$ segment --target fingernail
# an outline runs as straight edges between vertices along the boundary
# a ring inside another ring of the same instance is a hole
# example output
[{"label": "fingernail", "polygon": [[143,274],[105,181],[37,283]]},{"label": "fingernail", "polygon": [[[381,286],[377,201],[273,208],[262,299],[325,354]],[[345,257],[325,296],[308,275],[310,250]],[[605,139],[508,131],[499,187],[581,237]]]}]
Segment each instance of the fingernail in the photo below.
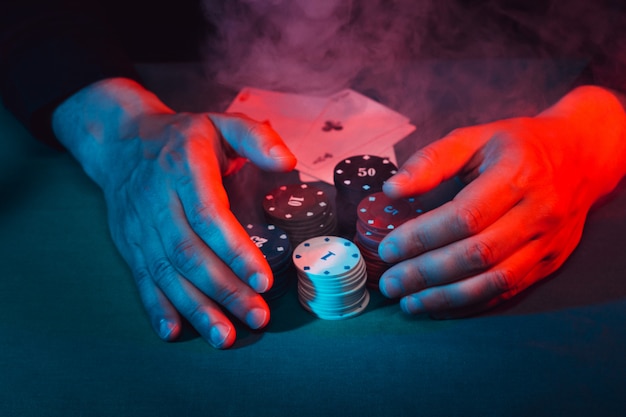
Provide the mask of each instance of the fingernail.
[{"label": "fingernail", "polygon": [[269,277],[265,274],[260,272],[256,272],[258,273],[253,274],[249,281],[249,282],[253,289],[260,293],[264,293],[269,289],[270,285],[270,281]]},{"label": "fingernail", "polygon": [[408,296],[403,298],[402,298],[400,302],[400,306],[403,311],[408,314],[417,314],[425,312],[424,304],[417,298],[413,296]]},{"label": "fingernail", "polygon": [[391,241],[387,240],[380,243],[378,251],[379,255],[384,261],[389,262],[393,262],[397,261],[400,257],[399,247]]},{"label": "fingernail", "polygon": [[177,336],[179,331],[179,327],[177,323],[170,321],[166,319],[161,319],[159,325],[159,335],[162,339],[167,341],[175,339]]},{"label": "fingernail", "polygon": [[249,326],[253,329],[257,329],[261,328],[266,325],[269,317],[267,310],[260,308],[253,308],[246,316],[246,321]]},{"label": "fingernail", "polygon": [[224,347],[228,340],[231,331],[231,327],[226,325],[222,323],[215,323],[211,328],[209,334],[210,342],[214,347],[219,348]]},{"label": "fingernail", "polygon": [[400,281],[393,277],[385,277],[380,280],[379,287],[381,291],[386,297],[391,298],[396,298],[402,296],[404,293],[404,289]]},{"label": "fingernail", "polygon": [[395,187],[396,186],[400,186],[409,182],[411,178],[410,174],[407,171],[401,170],[399,172],[387,180],[386,183],[387,183]]}]

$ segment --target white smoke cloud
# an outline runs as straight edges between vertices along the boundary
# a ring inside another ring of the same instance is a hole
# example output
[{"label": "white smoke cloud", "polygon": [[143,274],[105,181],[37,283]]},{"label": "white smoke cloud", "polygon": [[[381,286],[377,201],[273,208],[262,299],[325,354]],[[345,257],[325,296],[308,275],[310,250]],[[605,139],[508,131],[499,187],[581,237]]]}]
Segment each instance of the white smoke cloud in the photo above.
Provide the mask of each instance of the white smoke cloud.
[{"label": "white smoke cloud", "polygon": [[[232,87],[252,86],[274,90],[307,93],[329,93],[344,87],[361,88],[384,103],[414,117],[417,103],[431,102],[429,95],[445,96],[444,102],[467,114],[460,124],[484,121],[497,113],[498,117],[535,111],[536,103],[547,104],[555,97],[550,90],[558,77],[573,77],[583,64],[561,66],[553,62],[536,66],[528,65],[529,60],[556,56],[568,62],[585,62],[591,52],[605,47],[613,50],[606,53],[615,64],[604,68],[604,76],[614,76],[617,69],[626,65],[626,53],[619,53],[621,40],[614,40],[615,29],[626,27],[623,13],[618,13],[614,0],[533,1],[515,0],[308,0],[204,0],[206,16],[217,28],[217,36],[206,42],[206,69],[219,82]],[[484,67],[484,61],[473,63],[485,57],[508,59],[514,71],[502,71],[502,67]],[[441,65],[419,65],[430,60],[445,63]],[[479,86],[470,102],[468,91],[475,86]],[[421,115],[430,113],[421,108]]]},{"label": "white smoke cloud", "polygon": [[415,7],[400,11],[398,6],[407,1],[388,1],[376,0],[359,3],[341,0],[235,0],[218,4],[207,0],[205,9],[208,17],[218,28],[219,36],[216,42],[210,42],[207,49],[210,53],[207,60],[210,69],[221,82],[230,85],[249,85],[288,91],[309,92],[327,92],[348,85],[364,67],[380,65],[388,66],[406,46],[406,36],[417,29],[422,16],[427,15],[429,4],[425,2],[415,2]]}]

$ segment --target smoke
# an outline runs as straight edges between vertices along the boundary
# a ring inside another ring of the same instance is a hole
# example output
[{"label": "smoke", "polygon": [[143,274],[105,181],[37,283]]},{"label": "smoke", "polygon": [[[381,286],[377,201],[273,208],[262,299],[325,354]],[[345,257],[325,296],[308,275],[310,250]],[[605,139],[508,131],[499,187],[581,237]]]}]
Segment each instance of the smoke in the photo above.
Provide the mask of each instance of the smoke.
[{"label": "smoke", "polygon": [[216,27],[216,36],[207,41],[205,58],[208,74],[220,83],[237,88],[245,86],[300,93],[328,93],[347,87],[358,89],[420,122],[441,109],[466,115],[456,123],[466,124],[519,114],[531,114],[564,93],[571,82],[591,58],[608,63],[597,74],[603,79],[615,79],[618,68],[626,68],[623,39],[616,37],[626,27],[621,3],[609,0],[599,1],[443,0],[227,0],[220,2],[204,0],[205,17]]},{"label": "smoke", "polygon": [[219,28],[219,38],[209,44],[208,51],[212,52],[208,60],[210,68],[220,82],[230,85],[247,85],[269,87],[276,90],[304,92],[328,92],[348,85],[364,67],[385,64],[395,60],[401,49],[405,47],[406,35],[421,27],[419,23],[428,12],[429,4],[419,2],[404,13],[397,7],[403,2],[374,0],[357,4],[353,1],[333,0],[236,0],[220,3],[207,0],[205,9],[210,20]]}]

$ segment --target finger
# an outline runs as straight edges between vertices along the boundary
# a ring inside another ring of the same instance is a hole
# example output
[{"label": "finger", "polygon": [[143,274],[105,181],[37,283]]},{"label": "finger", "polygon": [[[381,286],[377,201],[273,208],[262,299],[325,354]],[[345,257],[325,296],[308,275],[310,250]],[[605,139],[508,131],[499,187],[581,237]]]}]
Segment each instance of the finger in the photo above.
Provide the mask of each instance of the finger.
[{"label": "finger", "polygon": [[430,313],[438,313],[467,307],[488,302],[494,299],[500,300],[514,295],[522,289],[518,284],[523,282],[522,278],[529,274],[535,264],[528,262],[529,256],[536,256],[536,248],[532,244],[528,249],[507,260],[491,270],[453,283],[428,288],[406,296],[400,300],[400,305],[403,311],[409,314]]},{"label": "finger", "polygon": [[155,283],[146,265],[142,265],[133,269],[133,274],[139,293],[142,303],[150,319],[153,328],[160,338],[166,341],[172,341],[177,339],[180,334],[182,327],[180,317],[175,308]]},{"label": "finger", "polygon": [[[269,309],[264,299],[237,276],[234,271],[249,267],[246,262],[250,263],[250,267],[258,267],[252,263],[253,259],[269,268],[258,249],[247,236],[246,232],[241,229],[245,235],[240,238],[242,247],[234,247],[238,251],[245,251],[238,254],[228,254],[230,262],[226,263],[196,235],[186,222],[180,207],[171,207],[172,218],[160,227],[158,232],[161,243],[170,262],[177,270],[183,276],[204,294],[230,311],[234,315],[254,330],[263,327],[269,322]],[[266,281],[262,283],[258,280],[260,273],[255,273],[249,281],[257,286],[262,285],[263,289],[271,284],[271,270],[262,278]],[[229,239],[229,245],[235,241],[236,227],[232,234],[219,235],[220,239]],[[247,247],[250,253],[245,252]],[[233,219],[234,224],[239,224]]]},{"label": "finger", "polygon": [[257,122],[243,115],[211,114],[208,117],[227,142],[238,154],[247,158],[262,169],[272,171],[289,171],[296,167],[296,158],[268,122]]},{"label": "finger", "polygon": [[[231,268],[238,277],[259,292],[264,292],[271,288],[273,281],[271,269],[256,246],[250,239],[247,233],[230,210],[226,192],[223,187],[221,175],[216,165],[209,163],[193,163],[191,174],[183,176],[179,179],[175,195],[169,195],[173,206],[161,213],[160,226],[162,230],[177,229],[176,233],[169,238],[184,241],[186,236],[196,235],[227,265]],[[173,240],[164,239],[166,243]]]},{"label": "finger", "polygon": [[486,141],[491,130],[479,127],[469,127],[455,130],[443,138],[415,152],[399,170],[397,174],[388,179],[383,186],[383,191],[392,198],[400,198],[418,195],[430,191],[443,182],[454,177],[465,168],[474,155]]},{"label": "finger", "polygon": [[389,298],[396,298],[420,291],[426,288],[443,285],[490,269],[531,241],[540,237],[536,229],[527,227],[528,202],[515,207],[496,222],[477,235],[466,238],[441,248],[429,251],[416,257],[410,258],[393,266],[384,273],[380,280],[379,285],[381,292]]},{"label": "finger", "polygon": [[234,326],[221,310],[218,305],[203,295],[180,274],[176,270],[166,258],[159,258],[151,262],[150,273],[164,293],[176,308],[191,324],[206,341],[216,348],[227,348],[233,345],[236,338],[236,331]]},{"label": "finger", "polygon": [[236,331],[233,325],[216,303],[210,300],[186,280],[173,265],[168,256],[164,254],[157,234],[153,233],[150,240],[146,241],[144,251],[148,269],[148,273],[158,287],[171,303],[191,324],[206,341],[216,348],[228,348],[233,344],[236,337]]},{"label": "finger", "polygon": [[485,169],[478,177],[459,192],[453,200],[441,206],[403,224],[385,237],[379,246],[379,254],[384,261],[391,263],[417,256],[425,252],[477,234],[499,219],[523,198],[525,191],[518,183],[524,169],[518,153],[508,151],[512,144],[510,140],[504,139],[491,142],[485,151],[487,160],[480,169]]},{"label": "finger", "polygon": [[486,301],[461,307],[432,312],[430,315],[432,318],[441,320],[446,319],[451,319],[467,317],[478,314],[493,308],[517,294],[556,270],[561,262],[553,263],[544,261],[538,263],[519,283],[517,288],[513,291],[506,291]]},{"label": "finger", "polygon": [[424,313],[430,313],[442,317],[452,317],[475,313],[483,309],[490,308],[512,297],[559,268],[575,248],[582,232],[582,222],[578,221],[575,227],[564,229],[554,236],[548,244],[551,250],[546,250],[546,242],[535,240],[516,253],[490,270],[476,276],[441,286],[429,288],[407,296],[401,299],[400,303],[402,310],[409,314]]},{"label": "finger", "polygon": [[117,238],[115,240],[122,255],[130,268],[139,293],[140,299],[149,318],[153,329],[162,340],[167,341],[173,341],[179,337],[182,327],[180,317],[175,308],[156,285],[150,274],[141,250],[135,245],[128,243],[123,239]]},{"label": "finger", "polygon": [[551,240],[547,245],[553,249],[549,251],[544,250],[544,256],[537,262],[528,262],[531,266],[530,272],[520,279],[515,287],[507,291],[501,293],[486,301],[467,305],[459,308],[445,309],[431,313],[432,317],[438,319],[446,319],[466,317],[472,315],[485,311],[494,307],[534,284],[560,268],[579,243],[584,225],[584,218],[578,218],[572,227],[564,228],[559,231]]},{"label": "finger", "polygon": [[495,171],[488,171],[458,193],[453,200],[420,216],[408,221],[391,232],[380,243],[378,253],[384,261],[392,263],[417,256],[427,251],[442,247],[449,244],[479,233],[497,221],[519,202],[523,196],[522,190],[511,188],[510,182],[502,179],[502,175]]}]

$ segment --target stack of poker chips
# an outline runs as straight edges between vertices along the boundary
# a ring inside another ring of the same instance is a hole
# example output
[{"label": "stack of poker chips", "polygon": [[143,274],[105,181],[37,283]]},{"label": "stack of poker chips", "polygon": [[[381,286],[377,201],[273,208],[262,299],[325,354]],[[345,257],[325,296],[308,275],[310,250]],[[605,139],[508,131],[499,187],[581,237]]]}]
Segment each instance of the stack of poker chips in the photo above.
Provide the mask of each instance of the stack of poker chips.
[{"label": "stack of poker chips", "polygon": [[333,235],[336,230],[336,219],[327,195],[320,188],[307,184],[291,184],[278,187],[265,196],[263,203],[264,212],[268,223],[274,224],[287,232],[291,243],[294,247],[308,238],[325,235]]},{"label": "stack of poker chips", "polygon": [[356,209],[359,202],[368,195],[382,191],[383,183],[397,172],[397,168],[389,159],[370,155],[357,155],[344,159],[334,167],[334,182],[336,190],[336,209],[338,221],[339,235],[348,238],[354,236],[357,218]]},{"label": "stack of poker chips", "polygon": [[262,295],[267,300],[275,299],[280,297],[286,293],[289,287],[293,273],[293,265],[291,261],[292,247],[286,233],[276,226],[267,224],[248,224],[245,228],[250,238],[262,252],[269,265],[273,272],[274,282],[272,288]]},{"label": "stack of poker chips", "polygon": [[366,287],[367,280],[365,263],[359,250],[353,242],[337,236],[321,236],[306,240],[296,247],[293,253],[293,262],[296,267],[298,279],[298,300],[304,308],[319,318],[329,320],[336,320],[345,319],[360,314],[366,307],[369,301],[369,293]]},{"label": "stack of poker chips", "polygon": [[358,205],[356,231],[354,241],[360,250],[367,266],[367,285],[372,288],[378,288],[380,277],[391,265],[383,261],[378,254],[378,248],[380,243],[387,234],[405,222],[420,215],[424,210],[415,198],[401,199],[391,199],[382,192],[378,192],[364,198]]}]

